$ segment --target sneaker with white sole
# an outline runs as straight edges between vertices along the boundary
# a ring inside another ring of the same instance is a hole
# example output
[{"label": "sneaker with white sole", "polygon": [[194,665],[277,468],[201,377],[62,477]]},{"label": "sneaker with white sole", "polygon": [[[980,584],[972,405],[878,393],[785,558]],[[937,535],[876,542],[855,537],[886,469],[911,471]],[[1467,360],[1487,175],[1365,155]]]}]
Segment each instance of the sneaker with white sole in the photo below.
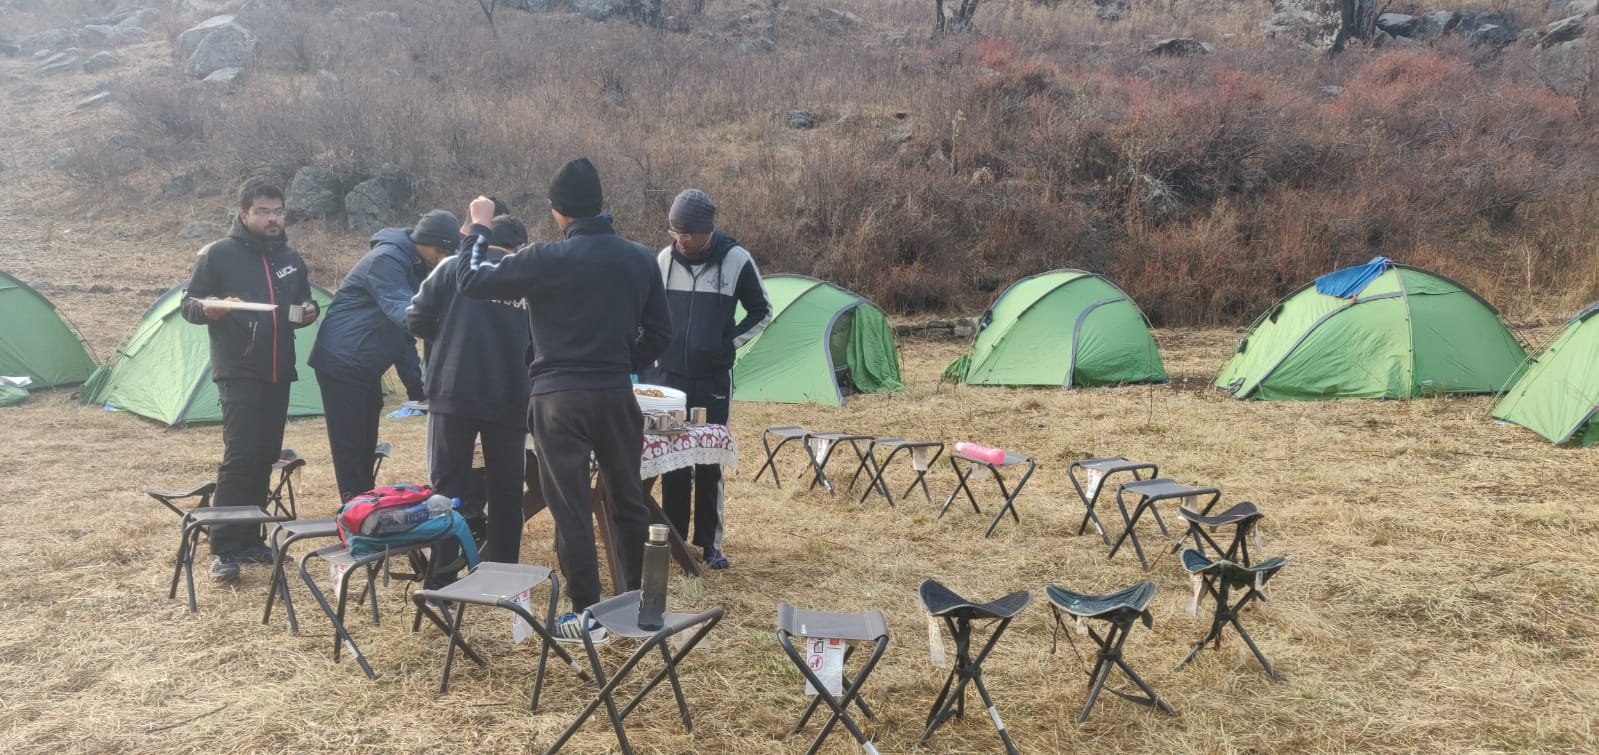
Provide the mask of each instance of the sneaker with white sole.
[{"label": "sneaker with white sole", "polygon": [[240,566],[237,556],[231,554],[219,554],[213,558],[210,568],[210,575],[212,580],[221,583],[234,583],[240,580]]},{"label": "sneaker with white sole", "polygon": [[557,618],[553,635],[556,641],[563,644],[582,644],[584,632],[587,633],[591,642],[596,645],[601,645],[607,643],[609,639],[607,630],[591,619],[587,622],[586,630],[579,615],[573,612],[569,612]]}]

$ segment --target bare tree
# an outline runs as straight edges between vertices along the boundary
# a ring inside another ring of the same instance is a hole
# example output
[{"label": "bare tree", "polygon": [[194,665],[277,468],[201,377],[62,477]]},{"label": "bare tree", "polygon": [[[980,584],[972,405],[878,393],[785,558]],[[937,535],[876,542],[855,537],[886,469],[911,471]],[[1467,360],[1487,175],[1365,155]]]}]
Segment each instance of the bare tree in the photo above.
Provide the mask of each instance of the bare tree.
[{"label": "bare tree", "polygon": [[494,13],[498,4],[498,0],[478,0],[480,6],[491,29],[491,33],[497,36],[497,31],[494,20]]},{"label": "bare tree", "polygon": [[936,34],[942,34],[956,32],[969,32],[974,30],[973,18],[981,0],[948,0],[950,6],[946,11],[946,0],[934,0],[936,17],[934,30]]}]

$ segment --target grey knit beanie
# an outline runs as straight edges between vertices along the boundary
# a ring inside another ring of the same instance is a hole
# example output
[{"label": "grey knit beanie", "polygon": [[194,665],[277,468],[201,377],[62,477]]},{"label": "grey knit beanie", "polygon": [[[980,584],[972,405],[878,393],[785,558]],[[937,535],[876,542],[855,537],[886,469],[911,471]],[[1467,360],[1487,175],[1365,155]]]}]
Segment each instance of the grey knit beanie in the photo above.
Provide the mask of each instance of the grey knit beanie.
[{"label": "grey knit beanie", "polygon": [[669,211],[669,225],[671,230],[683,233],[709,233],[715,229],[716,206],[706,193],[698,189],[686,189],[676,196]]}]

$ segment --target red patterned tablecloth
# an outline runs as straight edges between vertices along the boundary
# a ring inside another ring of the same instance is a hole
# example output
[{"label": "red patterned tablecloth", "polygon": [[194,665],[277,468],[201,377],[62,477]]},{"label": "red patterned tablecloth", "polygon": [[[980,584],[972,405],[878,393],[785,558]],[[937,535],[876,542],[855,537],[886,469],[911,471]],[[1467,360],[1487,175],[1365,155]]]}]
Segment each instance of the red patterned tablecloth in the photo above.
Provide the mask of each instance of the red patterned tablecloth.
[{"label": "red patterned tablecloth", "polygon": [[735,440],[725,425],[710,424],[691,428],[688,432],[670,435],[645,434],[642,451],[641,479],[650,479],[671,471],[695,465],[717,464],[729,469],[735,469],[737,465],[737,448]]}]

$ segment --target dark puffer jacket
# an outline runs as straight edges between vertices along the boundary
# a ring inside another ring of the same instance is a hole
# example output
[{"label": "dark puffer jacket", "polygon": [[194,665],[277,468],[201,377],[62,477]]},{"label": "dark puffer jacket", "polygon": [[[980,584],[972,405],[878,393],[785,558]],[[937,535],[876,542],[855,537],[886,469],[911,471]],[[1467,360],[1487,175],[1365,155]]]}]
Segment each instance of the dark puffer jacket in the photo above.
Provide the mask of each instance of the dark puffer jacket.
[{"label": "dark puffer jacket", "polygon": [[416,343],[407,330],[405,311],[427,271],[418,258],[407,229],[385,228],[372,236],[370,250],[351,270],[338,289],[324,318],[308,363],[319,372],[340,380],[357,381],[377,378],[403,358],[408,349],[414,356]]},{"label": "dark puffer jacket", "polygon": [[[248,230],[237,218],[228,237],[205,246],[200,253],[180,307],[183,318],[192,323],[209,326],[212,376],[215,381],[242,379],[270,382],[291,382],[297,380],[296,357],[293,330],[303,326],[289,322],[289,306],[312,300],[307,268],[299,254],[287,244],[287,237],[268,238]],[[213,321],[206,317],[201,299],[236,297],[244,301],[279,305],[273,312],[234,310]]]},{"label": "dark puffer jacket", "polygon": [[[657,369],[673,377],[698,378],[727,373],[732,367],[738,348],[756,336],[771,321],[771,306],[758,269],[751,255],[731,237],[717,229],[712,235],[709,251],[699,260],[690,260],[672,246],[662,250],[657,257],[665,288],[673,325],[672,345],[659,359]],[[739,304],[746,310],[743,318],[736,318]]]}]

